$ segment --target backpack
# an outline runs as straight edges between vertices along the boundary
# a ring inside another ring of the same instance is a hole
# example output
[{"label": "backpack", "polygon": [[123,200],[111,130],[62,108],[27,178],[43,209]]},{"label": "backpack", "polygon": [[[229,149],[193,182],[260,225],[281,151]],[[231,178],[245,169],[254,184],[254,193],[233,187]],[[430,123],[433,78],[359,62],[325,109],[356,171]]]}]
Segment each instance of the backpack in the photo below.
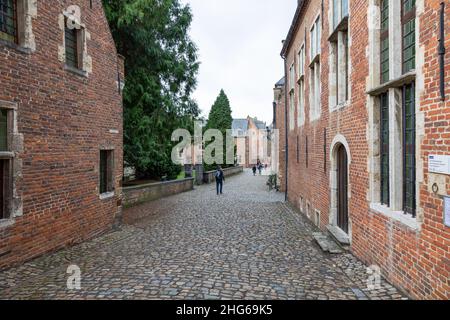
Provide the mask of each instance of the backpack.
[{"label": "backpack", "polygon": [[221,177],[221,171],[217,170],[215,174],[215,177],[218,179],[222,178]]}]

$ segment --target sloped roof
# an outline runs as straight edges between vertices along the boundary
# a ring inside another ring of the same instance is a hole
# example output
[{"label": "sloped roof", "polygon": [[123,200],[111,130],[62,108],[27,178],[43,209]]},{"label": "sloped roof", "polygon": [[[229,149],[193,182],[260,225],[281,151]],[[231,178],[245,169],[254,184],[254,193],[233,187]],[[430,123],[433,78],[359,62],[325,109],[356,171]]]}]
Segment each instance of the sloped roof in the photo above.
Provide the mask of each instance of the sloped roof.
[{"label": "sloped roof", "polygon": [[256,120],[254,120],[255,124],[258,129],[266,129],[266,123],[262,121]]},{"label": "sloped roof", "polygon": [[247,131],[248,129],[248,120],[246,119],[233,119],[232,126],[232,130],[240,130]]},{"label": "sloped roof", "polygon": [[295,32],[300,21],[301,16],[301,12],[305,5],[306,1],[304,0],[298,0],[298,3],[296,11],[287,36],[283,44],[283,49],[282,47],[281,55],[283,58],[285,57],[293,39]]},{"label": "sloped roof", "polygon": [[284,77],[278,81],[275,85],[276,88],[283,87],[284,87],[285,83],[285,77]]}]

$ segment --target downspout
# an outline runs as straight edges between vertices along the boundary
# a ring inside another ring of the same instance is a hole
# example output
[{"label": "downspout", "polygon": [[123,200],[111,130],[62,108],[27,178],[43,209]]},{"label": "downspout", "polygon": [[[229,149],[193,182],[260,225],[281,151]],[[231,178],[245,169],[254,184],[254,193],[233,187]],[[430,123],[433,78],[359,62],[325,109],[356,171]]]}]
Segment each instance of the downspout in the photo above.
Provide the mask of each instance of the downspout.
[{"label": "downspout", "polygon": [[446,97],[445,92],[445,55],[446,51],[445,44],[445,28],[444,30],[445,3],[443,2],[441,3],[440,20],[440,29],[439,46],[438,50],[440,67],[440,90],[441,100],[444,101]]},{"label": "downspout", "polygon": [[288,110],[287,106],[288,100],[288,94],[287,85],[288,81],[287,66],[287,57],[282,54],[281,56],[284,61],[284,69],[285,79],[284,83],[285,99],[284,108],[285,106],[285,201],[288,201],[288,170],[289,150],[288,129]]}]

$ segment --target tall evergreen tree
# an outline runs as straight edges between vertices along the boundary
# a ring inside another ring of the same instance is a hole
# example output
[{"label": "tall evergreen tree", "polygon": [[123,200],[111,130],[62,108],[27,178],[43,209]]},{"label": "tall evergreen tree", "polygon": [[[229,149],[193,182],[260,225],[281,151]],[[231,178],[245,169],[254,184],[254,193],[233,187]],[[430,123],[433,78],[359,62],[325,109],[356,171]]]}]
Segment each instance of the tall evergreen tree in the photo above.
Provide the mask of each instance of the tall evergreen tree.
[{"label": "tall evergreen tree", "polygon": [[[233,121],[232,114],[232,110],[230,106],[230,102],[228,98],[223,89],[222,89],[219,94],[210,111],[206,127],[205,130],[211,129],[215,129],[220,130],[222,134],[224,139],[224,143],[226,142],[226,131],[231,130]],[[223,164],[226,164],[226,147],[224,144],[223,152]],[[209,170],[215,169],[215,164],[211,165],[206,165],[206,169]]]},{"label": "tall evergreen tree", "polygon": [[171,140],[171,133],[178,128],[184,128],[192,130],[194,121],[201,112],[191,95],[196,86],[196,78],[199,66],[196,46],[190,38],[188,32],[192,19],[191,11],[189,5],[182,5],[179,0],[103,0],[105,10],[119,53],[125,57],[126,79],[126,86],[124,90],[124,160],[135,168],[138,176],[148,178],[159,178],[165,175],[173,179],[182,169],[171,162],[171,151],[174,144]]},{"label": "tall evergreen tree", "polygon": [[222,89],[219,94],[211,109],[209,114],[206,129],[216,129],[220,130],[225,135],[226,130],[230,130],[233,122],[232,113],[229,100],[223,89]]}]

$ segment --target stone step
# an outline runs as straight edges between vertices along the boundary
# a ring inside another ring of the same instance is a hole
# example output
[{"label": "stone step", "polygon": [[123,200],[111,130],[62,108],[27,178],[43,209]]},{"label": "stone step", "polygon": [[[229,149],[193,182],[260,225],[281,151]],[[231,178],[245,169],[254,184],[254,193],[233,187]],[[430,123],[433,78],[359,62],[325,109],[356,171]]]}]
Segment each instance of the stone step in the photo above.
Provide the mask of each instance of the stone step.
[{"label": "stone step", "polygon": [[332,238],[337,241],[340,245],[346,247],[350,246],[350,239],[348,235],[346,233],[336,226],[329,225],[328,224],[327,229]]},{"label": "stone step", "polygon": [[332,254],[339,254],[344,252],[340,246],[329,237],[325,234],[321,232],[315,232],[317,233],[313,233],[313,236],[316,241],[324,252],[328,252]]}]

